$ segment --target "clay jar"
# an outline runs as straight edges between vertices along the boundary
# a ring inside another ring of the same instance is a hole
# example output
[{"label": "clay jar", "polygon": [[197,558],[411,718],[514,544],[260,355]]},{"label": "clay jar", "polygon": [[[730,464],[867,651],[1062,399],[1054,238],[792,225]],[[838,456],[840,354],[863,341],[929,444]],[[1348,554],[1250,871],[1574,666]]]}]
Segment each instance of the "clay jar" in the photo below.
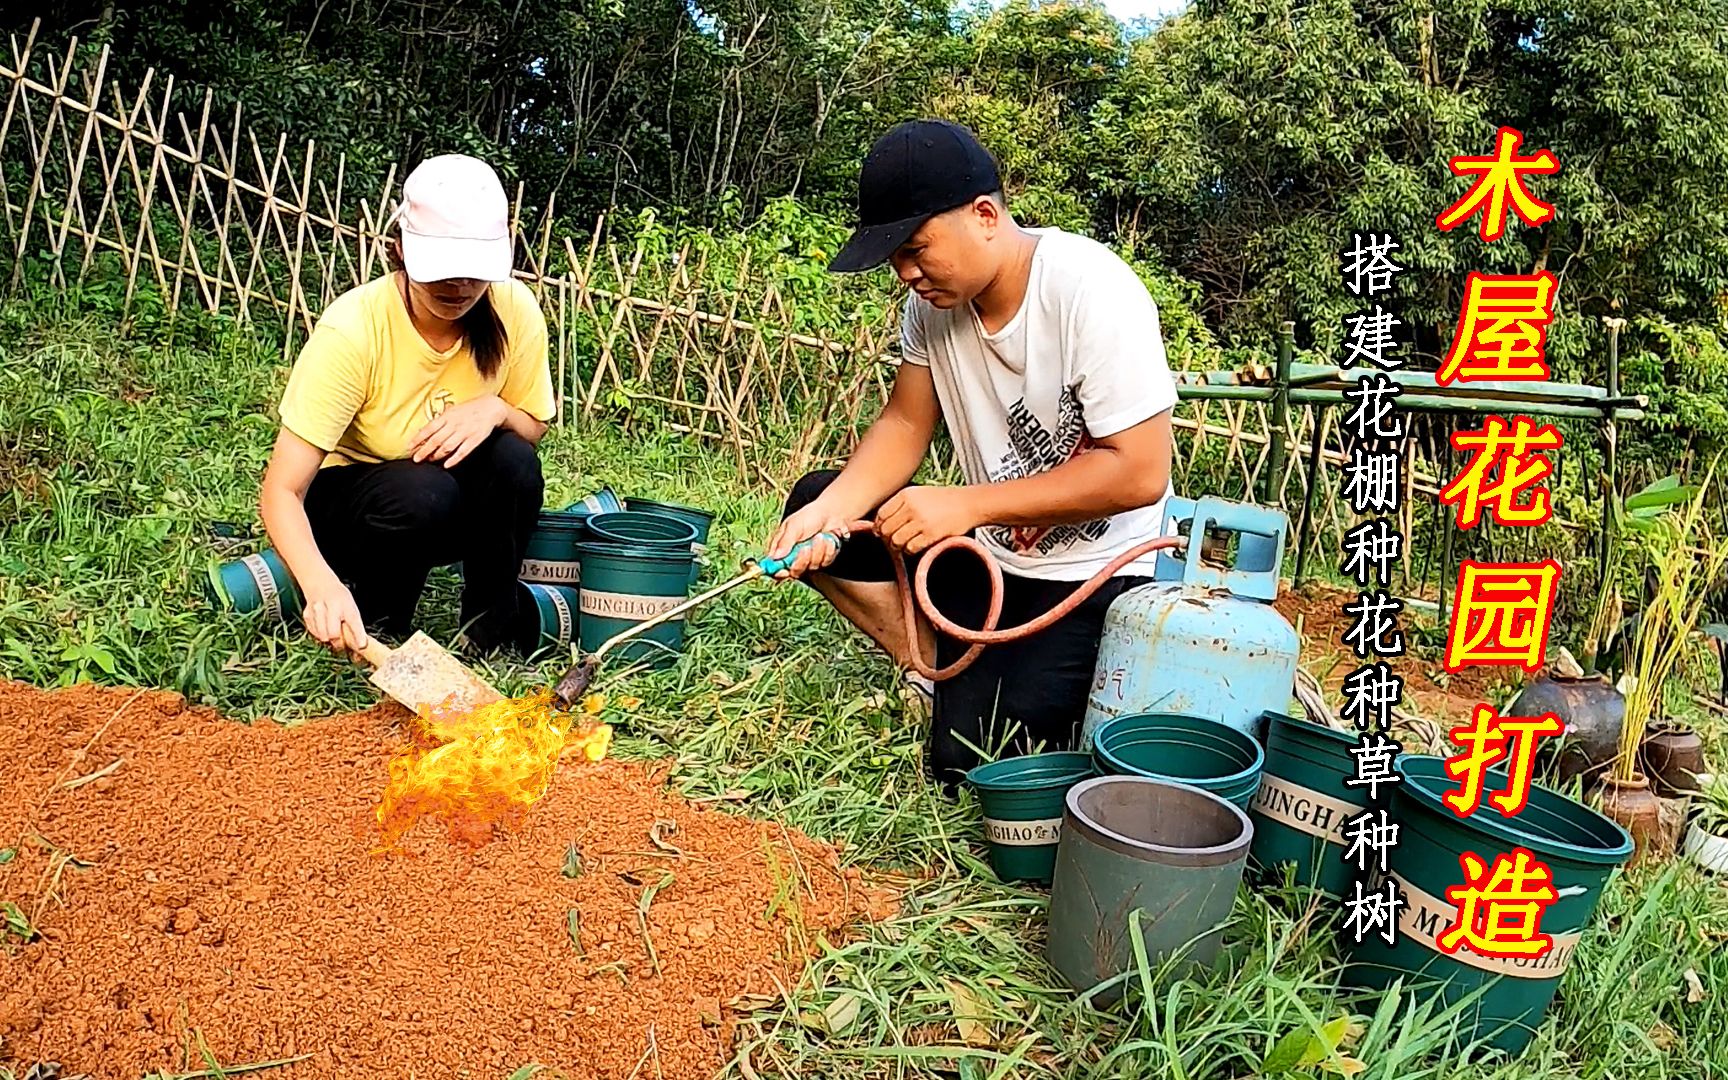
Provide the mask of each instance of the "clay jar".
[{"label": "clay jar", "polygon": [[1652,725],[1643,742],[1642,749],[1645,774],[1650,777],[1658,795],[1674,797],[1699,790],[1695,775],[1707,771],[1701,737],[1690,726],[1673,721]]},{"label": "clay jar", "polygon": [[1567,733],[1558,740],[1544,740],[1542,758],[1551,758],[1554,752],[1548,746],[1557,742],[1559,776],[1562,782],[1577,776],[1604,771],[1617,755],[1624,716],[1624,699],[1603,676],[1573,678],[1544,672],[1526,685],[1509,707],[1507,716],[1534,717],[1553,712],[1567,725]]},{"label": "clay jar", "polygon": [[1649,782],[1643,774],[1635,773],[1630,781],[1623,781],[1611,775],[1602,775],[1600,791],[1601,812],[1627,830],[1634,840],[1635,850],[1630,862],[1636,864],[1660,855],[1663,844],[1660,801],[1650,788]]}]

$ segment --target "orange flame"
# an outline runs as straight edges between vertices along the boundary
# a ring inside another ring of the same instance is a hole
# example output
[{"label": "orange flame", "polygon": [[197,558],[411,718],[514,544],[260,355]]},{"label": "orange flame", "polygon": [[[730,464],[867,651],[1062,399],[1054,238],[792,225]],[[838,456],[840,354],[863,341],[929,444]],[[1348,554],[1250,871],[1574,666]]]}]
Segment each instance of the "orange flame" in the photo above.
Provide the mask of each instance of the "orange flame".
[{"label": "orange flame", "polygon": [[601,761],[610,746],[611,727],[592,718],[599,710],[599,699],[589,699],[580,715],[553,710],[549,691],[530,696],[505,699],[480,707],[466,714],[436,716],[423,710],[408,723],[413,741],[397,750],[389,764],[389,779],[376,813],[386,851],[423,816],[443,818],[453,840],[476,846],[488,839],[495,824],[511,825],[549,789],[559,758],[567,748],[577,748],[587,761]]}]

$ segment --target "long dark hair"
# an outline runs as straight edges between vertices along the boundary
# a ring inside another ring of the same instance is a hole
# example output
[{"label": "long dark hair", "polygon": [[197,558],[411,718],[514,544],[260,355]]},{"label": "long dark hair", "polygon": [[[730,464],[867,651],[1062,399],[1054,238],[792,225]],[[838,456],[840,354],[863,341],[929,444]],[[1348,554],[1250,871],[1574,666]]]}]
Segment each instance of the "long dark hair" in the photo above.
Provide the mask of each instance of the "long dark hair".
[{"label": "long dark hair", "polygon": [[[508,343],[507,331],[492,299],[490,285],[477,301],[457,322],[471,351],[480,375],[490,380],[503,364]],[[393,271],[406,272],[399,237],[391,237],[387,244],[387,261]]]}]

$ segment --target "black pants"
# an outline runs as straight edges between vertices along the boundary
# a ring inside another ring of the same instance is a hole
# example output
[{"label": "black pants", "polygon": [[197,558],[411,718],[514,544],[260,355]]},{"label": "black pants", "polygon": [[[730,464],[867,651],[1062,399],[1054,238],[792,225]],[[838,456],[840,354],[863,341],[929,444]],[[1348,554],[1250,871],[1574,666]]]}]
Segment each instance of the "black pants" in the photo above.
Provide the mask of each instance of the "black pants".
[{"label": "black pants", "polygon": [[[926,767],[942,784],[955,786],[979,759],[966,741],[993,755],[1025,754],[1041,743],[1044,750],[1070,749],[1075,745],[1091,689],[1105,614],[1116,596],[1151,579],[1118,575],[1064,618],[1037,634],[1016,641],[986,646],[974,663],[956,677],[937,683],[932,731],[926,745]],[[946,617],[964,627],[981,628],[988,612],[990,579],[981,562],[971,553],[950,550],[931,566],[928,583],[931,600]],[[1082,583],[1029,578],[1004,572],[1003,606],[998,627],[1018,626],[1047,612],[1075,592]],[[835,560],[823,572],[836,579],[863,582],[895,581],[891,552],[875,535],[863,534],[848,538]],[[839,473],[825,470],[804,476],[795,486],[785,508],[788,515],[817,498]],[[969,646],[938,631],[936,668],[955,662]],[[912,580],[920,557],[908,559],[908,581]]]},{"label": "black pants", "polygon": [[462,561],[464,584],[460,614],[465,633],[475,646],[486,651],[511,641],[520,628],[517,576],[543,501],[543,476],[535,446],[511,431],[497,431],[453,469],[440,463],[405,460],[321,468],[303,502],[319,549],[336,574],[350,588],[368,630],[400,639],[410,633],[416,606],[431,568]]}]

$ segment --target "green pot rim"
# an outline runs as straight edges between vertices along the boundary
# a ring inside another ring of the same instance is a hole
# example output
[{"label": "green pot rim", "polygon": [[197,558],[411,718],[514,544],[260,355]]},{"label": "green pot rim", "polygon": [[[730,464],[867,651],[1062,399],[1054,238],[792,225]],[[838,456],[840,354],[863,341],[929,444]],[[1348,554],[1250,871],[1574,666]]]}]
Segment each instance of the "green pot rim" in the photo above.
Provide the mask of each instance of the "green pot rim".
[{"label": "green pot rim", "polygon": [[683,565],[694,559],[693,553],[687,548],[605,540],[591,540],[577,543],[575,548],[579,558],[584,554],[596,556],[611,556],[630,559],[635,562],[661,562],[670,565]]},{"label": "green pot rim", "polygon": [[[1591,864],[1616,866],[1633,853],[1634,845],[1631,835],[1619,824],[1601,813],[1538,784],[1531,784],[1531,802],[1542,792],[1544,798],[1562,801],[1572,808],[1605,824],[1622,841],[1615,847],[1585,847],[1528,829],[1518,829],[1496,811],[1486,807],[1463,819],[1442,801],[1442,795],[1456,783],[1444,773],[1444,759],[1437,756],[1405,754],[1398,757],[1393,766],[1404,782],[1399,786],[1406,795],[1428,810],[1455,826],[1484,833],[1493,838],[1546,855],[1564,857]],[[1439,764],[1441,777],[1418,774],[1413,769],[1427,770],[1430,763]],[[1487,776],[1506,781],[1505,771],[1489,769]],[[1509,820],[1514,823],[1522,819],[1522,814]]]},{"label": "green pot rim", "polygon": [[554,511],[541,510],[537,515],[537,524],[543,527],[547,526],[560,527],[576,527],[585,528],[593,514],[589,513],[578,513],[566,510]]},{"label": "green pot rim", "polygon": [[[628,543],[642,545],[663,545],[672,547],[696,542],[700,531],[695,525],[669,515],[627,511],[620,511],[592,515],[587,521],[588,529],[598,537],[616,543]],[[680,536],[648,540],[638,537],[630,537],[609,532],[609,523],[603,520],[609,518],[616,519],[627,516],[634,519],[663,523],[680,531]]]},{"label": "green pot rim", "polygon": [[1268,741],[1270,741],[1270,729],[1279,726],[1289,728],[1292,732],[1315,735],[1347,747],[1354,747],[1359,745],[1357,740],[1348,734],[1333,728],[1272,710],[1267,710],[1262,714],[1268,721]]},{"label": "green pot rim", "polygon": [[682,504],[658,500],[631,497],[623,500],[626,513],[640,507],[649,512],[660,510],[685,513],[704,518],[711,524],[719,516],[714,512]]},{"label": "green pot rim", "polygon": [[[1094,776],[1094,765],[1088,753],[1073,751],[1061,751],[1007,758],[973,767],[965,775],[967,782],[982,790],[1010,791],[1052,788]],[[1029,771],[1035,774],[1017,780],[1015,775]]]},{"label": "green pot rim", "polygon": [[[1178,713],[1139,713],[1120,716],[1108,720],[1093,733],[1093,753],[1113,768],[1129,775],[1147,776],[1189,784],[1224,785],[1249,779],[1264,770],[1265,753],[1259,742],[1252,737],[1221,722],[1210,718]],[[1199,723],[1204,734],[1211,737],[1215,732],[1205,731],[1208,727],[1216,729],[1217,733],[1230,733],[1223,740],[1239,748],[1243,743],[1252,748],[1253,760],[1249,765],[1234,772],[1211,778],[1182,777],[1167,773],[1155,773],[1131,766],[1114,755],[1109,748],[1106,734],[1110,728],[1126,720],[1152,717],[1179,717]]]}]

